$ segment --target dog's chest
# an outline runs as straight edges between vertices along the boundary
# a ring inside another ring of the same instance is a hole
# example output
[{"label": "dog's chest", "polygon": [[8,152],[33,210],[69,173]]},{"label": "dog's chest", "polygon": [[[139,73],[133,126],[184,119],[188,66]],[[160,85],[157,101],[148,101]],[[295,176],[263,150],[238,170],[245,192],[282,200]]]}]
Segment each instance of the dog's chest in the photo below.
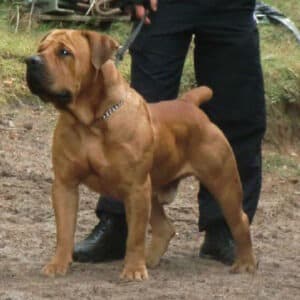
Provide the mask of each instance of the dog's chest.
[{"label": "dog's chest", "polygon": [[121,181],[121,176],[120,172],[116,166],[108,161],[104,159],[103,160],[99,159],[95,159],[90,161],[90,169],[87,175],[83,180],[83,184],[98,193],[112,195],[114,191],[118,189]]},{"label": "dog's chest", "polygon": [[84,184],[93,190],[99,193],[104,193],[112,196],[117,193],[117,191],[123,188],[127,181],[127,175],[126,175],[129,171],[130,166],[133,162],[132,158],[128,154],[128,149],[124,145],[120,144],[111,145],[107,148],[105,148],[105,145],[96,143],[90,143],[85,145],[87,153],[87,158],[89,169],[83,181],[83,185]]}]

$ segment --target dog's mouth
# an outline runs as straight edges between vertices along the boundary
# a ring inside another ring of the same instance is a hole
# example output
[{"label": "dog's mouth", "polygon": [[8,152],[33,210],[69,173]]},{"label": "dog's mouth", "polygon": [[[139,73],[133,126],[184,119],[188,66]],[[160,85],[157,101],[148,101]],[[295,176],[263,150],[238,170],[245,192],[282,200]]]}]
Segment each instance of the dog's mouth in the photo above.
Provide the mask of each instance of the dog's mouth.
[{"label": "dog's mouth", "polygon": [[27,75],[27,80],[28,86],[31,92],[39,97],[43,102],[48,103],[50,102],[54,104],[57,108],[61,109],[65,109],[68,104],[72,101],[72,95],[70,91],[66,90],[58,91],[60,92],[53,91],[49,89],[47,83],[46,85],[47,80],[37,79],[34,75],[33,77],[30,73],[28,74]]},{"label": "dog's mouth", "polygon": [[59,93],[52,93],[52,95],[48,97],[51,97],[52,101],[56,108],[61,109],[66,109],[67,105],[72,102],[72,93],[66,90]]},{"label": "dog's mouth", "polygon": [[65,109],[72,100],[72,93],[68,90],[54,91],[50,88],[53,82],[52,78],[47,74],[46,68],[42,61],[31,57],[26,60],[27,67],[26,80],[29,88],[32,93],[40,97],[41,100],[46,103],[51,102],[59,109]]}]

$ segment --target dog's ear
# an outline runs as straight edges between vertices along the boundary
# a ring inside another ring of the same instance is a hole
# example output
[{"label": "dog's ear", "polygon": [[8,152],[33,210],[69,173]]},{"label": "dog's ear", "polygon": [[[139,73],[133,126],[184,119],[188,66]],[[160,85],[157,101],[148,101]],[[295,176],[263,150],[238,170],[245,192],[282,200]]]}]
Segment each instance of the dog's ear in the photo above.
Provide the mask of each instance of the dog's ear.
[{"label": "dog's ear", "polygon": [[46,38],[55,30],[53,30],[49,31],[45,36],[44,35],[40,41],[41,44],[45,39],[46,41]]},{"label": "dog's ear", "polygon": [[89,43],[91,51],[91,58],[93,66],[98,70],[100,69],[101,65],[105,63],[108,59],[110,59],[119,47],[119,44],[113,39],[107,35],[96,33],[98,32],[90,31],[82,31],[83,36],[86,37]]}]

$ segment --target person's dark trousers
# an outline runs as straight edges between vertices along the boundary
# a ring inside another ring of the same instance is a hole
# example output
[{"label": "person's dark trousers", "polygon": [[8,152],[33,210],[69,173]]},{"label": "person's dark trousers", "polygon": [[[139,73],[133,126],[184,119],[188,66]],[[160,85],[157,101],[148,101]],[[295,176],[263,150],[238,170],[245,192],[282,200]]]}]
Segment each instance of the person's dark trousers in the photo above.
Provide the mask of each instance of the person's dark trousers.
[{"label": "person's dark trousers", "polygon": [[[265,104],[262,73],[260,64],[258,34],[254,20],[253,13],[255,1],[251,0],[228,0],[206,1],[200,0],[184,1],[175,0],[171,1],[159,1],[158,11],[151,16],[152,25],[145,26],[130,50],[132,58],[131,75],[131,81],[132,87],[142,94],[148,102],[156,102],[162,100],[177,98],[184,61],[192,39],[194,39],[194,62],[197,85],[208,85],[213,89],[214,95],[211,101],[201,107],[207,113],[211,120],[221,128],[231,144],[236,157],[244,192],[243,205],[251,223],[257,207],[261,186],[261,144],[265,129]],[[205,231],[205,238],[200,251],[200,257],[210,257],[228,264],[232,263],[234,259],[234,248],[231,235],[217,203],[202,185],[198,196],[200,213],[199,224],[199,231]],[[124,208],[121,203],[103,196],[98,204],[97,211],[98,216],[104,213],[124,214]]]},{"label": "person's dark trousers", "polygon": [[[213,100],[201,107],[215,123],[220,127],[232,145],[237,160],[244,191],[244,209],[251,221],[256,211],[261,185],[261,144],[265,129],[265,105],[263,83],[259,52],[258,34],[253,17],[254,0],[250,0],[184,1],[159,1],[158,11],[152,17],[152,25],[144,27],[130,51],[132,57],[131,80],[132,87],[142,94],[148,102],[154,102],[177,97],[184,62],[191,41],[194,36],[195,77],[198,85],[208,85],[214,90]],[[199,227],[200,231],[224,222],[221,211],[206,189],[202,185],[199,195],[199,206],[200,210]],[[102,212],[125,213],[122,204],[103,196],[96,210],[99,216]]]}]

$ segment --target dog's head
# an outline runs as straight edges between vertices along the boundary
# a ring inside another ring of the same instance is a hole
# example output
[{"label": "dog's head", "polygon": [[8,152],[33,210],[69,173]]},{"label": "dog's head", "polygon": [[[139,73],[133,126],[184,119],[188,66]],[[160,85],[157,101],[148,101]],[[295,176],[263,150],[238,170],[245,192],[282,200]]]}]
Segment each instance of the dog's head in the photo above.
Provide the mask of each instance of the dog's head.
[{"label": "dog's head", "polygon": [[58,109],[66,109],[83,93],[89,93],[102,65],[114,54],[118,47],[118,43],[108,36],[91,31],[67,30],[54,30],[44,37],[41,41],[36,55],[31,56],[26,59],[27,68],[26,79],[31,92],[39,96],[45,102],[52,102]]}]

